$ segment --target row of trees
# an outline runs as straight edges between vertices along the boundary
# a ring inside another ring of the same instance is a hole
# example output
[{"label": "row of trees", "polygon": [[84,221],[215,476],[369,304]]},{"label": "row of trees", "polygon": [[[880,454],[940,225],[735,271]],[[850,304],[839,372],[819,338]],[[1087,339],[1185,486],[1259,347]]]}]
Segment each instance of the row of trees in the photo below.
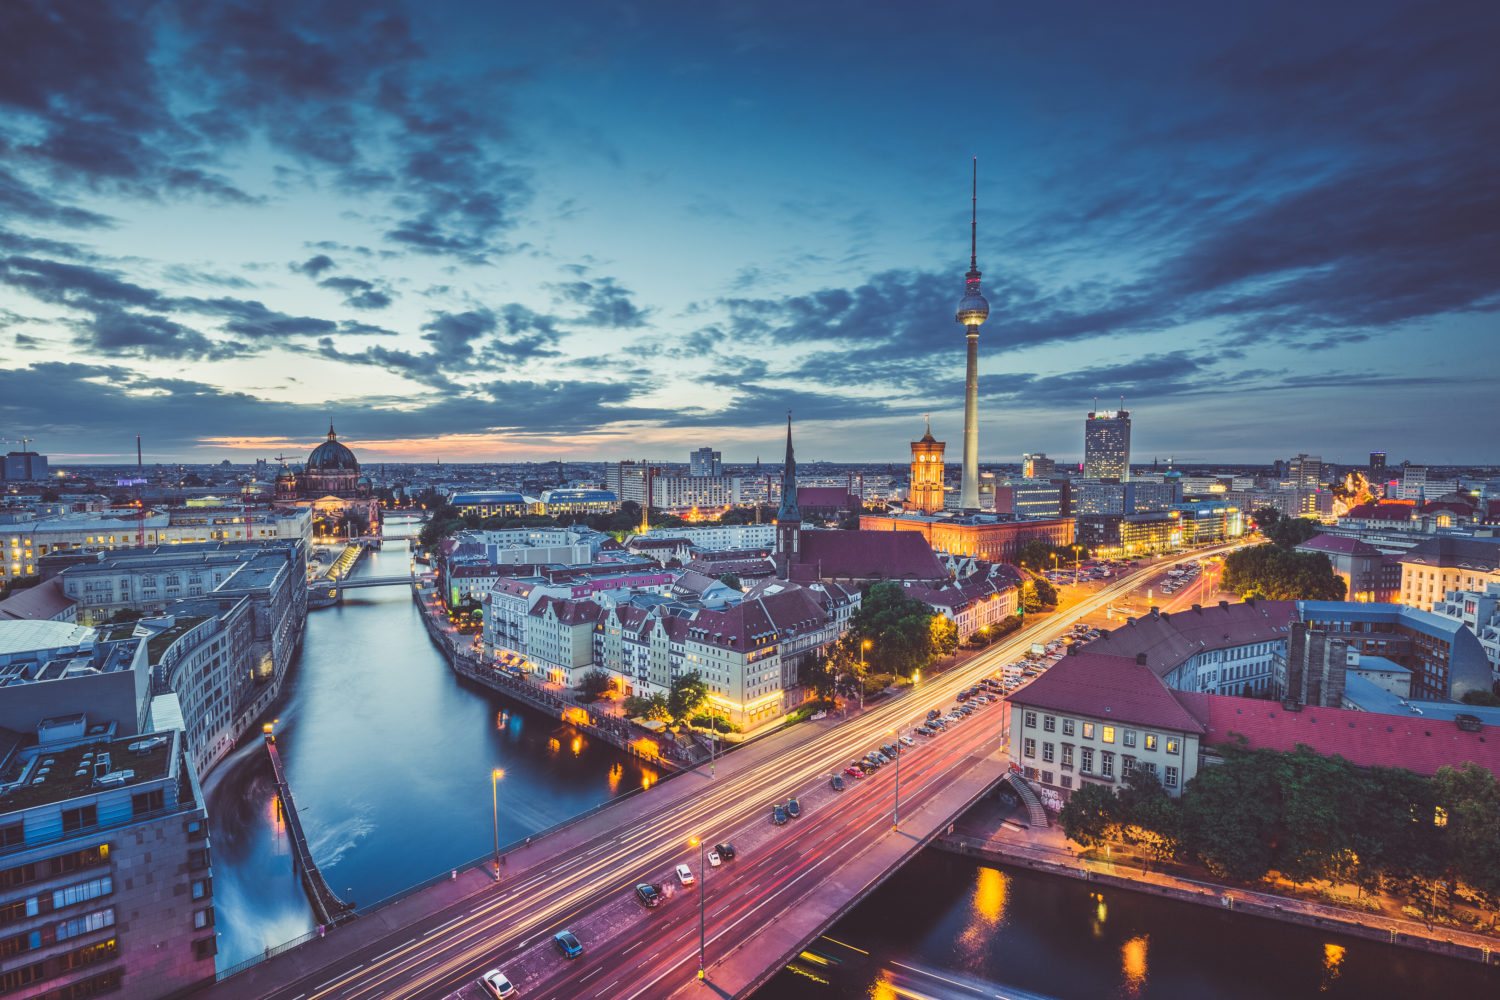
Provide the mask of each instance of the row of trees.
[{"label": "row of trees", "polygon": [[[669,722],[680,722],[697,715],[707,702],[707,686],[698,671],[692,671],[673,680],[667,695],[631,696],[625,698],[622,703],[627,715]],[[578,690],[584,698],[594,700],[605,696],[612,689],[612,680],[608,673],[598,668],[585,673],[581,679]]]},{"label": "row of trees", "polygon": [[952,655],[958,648],[957,625],[924,603],[907,596],[901,585],[890,581],[873,584],[850,623],[849,631],[827,653],[813,658],[801,671],[802,680],[821,698],[830,698],[839,693],[852,696],[863,684],[872,691],[881,689],[899,677],[909,678],[938,658]]},{"label": "row of trees", "polygon": [[1151,773],[1135,770],[1117,794],[1110,786],[1088,783],[1073,793],[1058,817],[1066,836],[1087,848],[1114,842],[1137,845],[1159,859],[1198,861],[1217,877],[1253,883],[1274,870],[1295,883],[1324,880],[1358,886],[1363,892],[1386,888],[1413,893],[1428,891],[1437,880],[1458,880],[1486,896],[1500,895],[1500,783],[1487,769],[1471,763],[1441,767],[1433,778],[1394,768],[1359,769],[1341,757],[1320,755],[1304,745],[1288,752],[1225,746],[1223,764],[1204,767],[1177,800],[1169,797]]},{"label": "row of trees", "polygon": [[1272,544],[1239,549],[1225,557],[1221,587],[1245,598],[1254,597],[1282,600],[1343,600],[1348,590],[1343,577],[1336,574],[1327,556],[1322,553],[1296,552],[1295,547],[1319,533],[1318,524],[1306,518],[1281,518],[1273,508],[1261,508],[1254,513],[1255,522]]},{"label": "row of trees", "polygon": [[1017,564],[1027,569],[1039,572],[1054,568],[1069,568],[1077,561],[1087,557],[1087,547],[1080,542],[1064,546],[1054,546],[1042,539],[1033,539],[1021,547],[1016,558]]}]

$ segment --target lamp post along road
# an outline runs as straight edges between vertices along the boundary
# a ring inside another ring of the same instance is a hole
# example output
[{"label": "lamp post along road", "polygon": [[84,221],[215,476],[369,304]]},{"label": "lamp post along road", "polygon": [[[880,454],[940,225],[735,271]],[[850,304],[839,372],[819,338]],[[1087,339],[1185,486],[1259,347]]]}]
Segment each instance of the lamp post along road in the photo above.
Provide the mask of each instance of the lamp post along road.
[{"label": "lamp post along road", "polygon": [[896,766],[895,795],[893,813],[893,830],[899,831],[899,799],[900,777],[900,764],[903,749],[897,730],[889,730],[888,734],[896,738],[895,747]]},{"label": "lamp post along road", "polygon": [[[706,877],[708,868],[706,860],[706,840],[700,837],[694,839],[700,848],[700,868],[698,876],[700,889],[700,947],[698,977],[700,981],[705,980],[706,917]],[[690,846],[694,841],[690,839]]]},{"label": "lamp post along road", "polygon": [[495,876],[498,881],[501,867],[498,833],[498,796],[497,787],[498,779],[503,777],[503,769],[492,769],[492,807],[494,823],[494,866]]},{"label": "lamp post along road", "polygon": [[861,668],[859,680],[860,709],[863,710],[864,679],[865,663],[865,650],[872,646],[872,640],[865,640],[861,643],[860,654],[860,664]]}]

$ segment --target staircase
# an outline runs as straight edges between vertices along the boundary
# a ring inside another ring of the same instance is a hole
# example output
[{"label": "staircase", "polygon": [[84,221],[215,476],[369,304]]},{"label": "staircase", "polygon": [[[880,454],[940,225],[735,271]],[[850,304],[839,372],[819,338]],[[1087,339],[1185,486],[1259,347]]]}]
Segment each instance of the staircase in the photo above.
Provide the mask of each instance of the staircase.
[{"label": "staircase", "polygon": [[1035,828],[1046,828],[1050,825],[1046,812],[1034,790],[1023,776],[1017,772],[1012,771],[1005,777],[1027,808],[1030,825]]}]

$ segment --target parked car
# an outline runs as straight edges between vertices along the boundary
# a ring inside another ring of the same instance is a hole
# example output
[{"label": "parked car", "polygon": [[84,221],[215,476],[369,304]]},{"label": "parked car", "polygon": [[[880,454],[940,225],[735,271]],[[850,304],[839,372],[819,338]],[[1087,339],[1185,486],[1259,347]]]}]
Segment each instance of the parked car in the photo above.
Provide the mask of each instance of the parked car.
[{"label": "parked car", "polygon": [[825,710],[821,710],[810,716],[810,721],[818,721],[827,717],[827,713]]},{"label": "parked car", "polygon": [[684,886],[690,886],[694,884],[694,877],[690,867],[686,864],[677,864],[675,871],[676,875],[680,883]]},{"label": "parked car", "polygon": [[706,857],[707,862],[710,867],[718,868],[722,863],[722,860],[719,854],[715,851],[710,851]]},{"label": "parked car", "polygon": [[647,907],[654,908],[660,904],[664,897],[656,885],[649,883],[640,883],[635,886],[635,893],[638,899]]},{"label": "parked car", "polygon": [[937,709],[933,709],[928,712],[926,718],[929,720],[937,719],[942,715],[941,711]]},{"label": "parked car", "polygon": [[516,992],[516,988],[500,970],[496,969],[485,973],[479,980],[479,984],[489,995],[497,1000],[514,996]]},{"label": "parked car", "polygon": [[583,954],[582,946],[574,934],[569,930],[564,930],[557,933],[553,936],[554,942],[565,958],[572,959],[579,957]]},{"label": "parked car", "polygon": [[915,745],[915,741],[911,736],[905,735],[899,736],[899,742],[906,747],[910,747]]},{"label": "parked car", "polygon": [[914,729],[914,733],[921,736],[928,737],[934,736],[937,731],[924,724]]},{"label": "parked car", "polygon": [[846,767],[843,773],[852,778],[861,779],[865,776],[863,770],[851,764],[850,766]]},{"label": "parked car", "polygon": [[845,791],[846,783],[841,775],[833,775],[830,779],[830,787],[836,791]]},{"label": "parked car", "polygon": [[772,806],[772,820],[775,825],[784,825],[787,821],[787,816],[784,809],[779,803]]},{"label": "parked car", "polygon": [[799,818],[801,812],[799,798],[793,797],[788,800],[786,808],[787,812],[791,818]]}]

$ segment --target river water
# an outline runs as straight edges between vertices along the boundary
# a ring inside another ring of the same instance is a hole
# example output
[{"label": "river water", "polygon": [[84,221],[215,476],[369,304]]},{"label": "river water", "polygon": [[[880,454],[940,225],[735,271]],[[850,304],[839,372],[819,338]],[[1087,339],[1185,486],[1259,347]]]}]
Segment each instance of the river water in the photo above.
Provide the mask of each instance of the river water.
[{"label": "river water", "polygon": [[[909,1000],[996,997],[1018,1000],[1236,1000],[1334,998],[1500,997],[1500,970],[1122,891],[1092,895],[1094,887],[1070,880],[990,867],[930,850],[914,860],[838,924],[815,948],[819,955],[781,973],[757,995],[778,1000]],[[341,606],[310,613],[304,648],[277,712],[277,741],[313,852],[333,889],[365,905],[490,852],[494,838],[489,782],[492,767],[506,769],[499,790],[501,843],[524,838],[656,776],[640,763],[549,718],[505,704],[498,696],[454,677],[427,637],[407,587],[352,591]],[[209,776],[220,969],[313,929],[309,907],[293,874],[286,832],[276,819],[269,767],[256,740]],[[359,567],[357,577],[406,574],[410,556],[401,540],[390,540]]]},{"label": "river water", "polygon": [[[505,769],[498,788],[500,842],[505,844],[552,826],[658,775],[649,767],[544,715],[511,705],[489,691],[455,677],[429,639],[407,586],[350,591],[339,606],[310,612],[303,649],[276,712],[277,743],[312,851],[331,888],[364,906],[493,850],[492,767]],[[313,928],[309,907],[292,870],[289,841],[275,813],[270,767],[256,738],[211,774],[209,798],[220,969],[226,968]],[[389,539],[358,566],[354,577],[406,575],[411,555],[401,539]],[[416,526],[392,520],[387,531],[401,535]]]},{"label": "river water", "polygon": [[903,868],[756,995],[778,1000],[970,1000],[1269,1000],[1324,998],[1364,1000],[1500,996],[1500,971],[1465,962],[1122,890],[1104,890],[1076,880],[994,867],[929,849]]}]

